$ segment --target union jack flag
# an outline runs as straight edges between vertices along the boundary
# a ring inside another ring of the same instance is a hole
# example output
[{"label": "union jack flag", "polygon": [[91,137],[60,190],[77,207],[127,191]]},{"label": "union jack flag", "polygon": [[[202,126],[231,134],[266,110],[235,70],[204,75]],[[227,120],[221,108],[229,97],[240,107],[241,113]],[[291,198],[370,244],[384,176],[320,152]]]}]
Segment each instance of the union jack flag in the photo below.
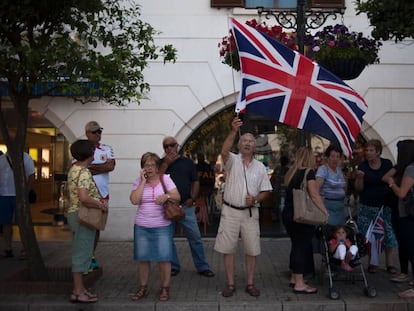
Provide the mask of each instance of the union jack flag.
[{"label": "union jack flag", "polygon": [[290,49],[269,36],[258,31],[254,28],[243,24],[232,18],[232,27],[239,53],[241,68],[241,89],[236,107],[236,112],[252,112],[294,127],[315,133],[328,139],[342,148],[345,156],[349,157],[352,153],[353,144],[360,131],[363,116],[367,108],[364,99],[350,87],[333,74],[299,53]]},{"label": "union jack flag", "polygon": [[384,207],[381,207],[375,218],[372,220],[366,233],[366,241],[370,243],[371,247],[371,259],[370,264],[378,266],[379,262],[379,256],[384,249],[385,245],[385,227],[383,215],[383,211]]}]

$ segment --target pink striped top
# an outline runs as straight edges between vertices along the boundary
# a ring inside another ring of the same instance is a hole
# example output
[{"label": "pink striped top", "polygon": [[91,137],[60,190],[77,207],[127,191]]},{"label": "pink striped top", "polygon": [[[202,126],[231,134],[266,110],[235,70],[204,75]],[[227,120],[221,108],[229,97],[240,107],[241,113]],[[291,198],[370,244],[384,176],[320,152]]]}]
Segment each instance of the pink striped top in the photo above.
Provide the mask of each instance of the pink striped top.
[{"label": "pink striped top", "polygon": [[[161,182],[159,182],[154,186],[148,183],[145,184],[143,192],[140,203],[138,206],[137,211],[135,217],[135,224],[144,227],[150,228],[154,228],[161,227],[169,225],[172,222],[164,218],[164,214],[162,205],[155,204],[155,199],[159,196],[164,194]],[[168,191],[176,187],[169,175],[164,175],[164,182],[166,187]],[[133,185],[133,190],[137,189],[142,180],[139,176]]]}]

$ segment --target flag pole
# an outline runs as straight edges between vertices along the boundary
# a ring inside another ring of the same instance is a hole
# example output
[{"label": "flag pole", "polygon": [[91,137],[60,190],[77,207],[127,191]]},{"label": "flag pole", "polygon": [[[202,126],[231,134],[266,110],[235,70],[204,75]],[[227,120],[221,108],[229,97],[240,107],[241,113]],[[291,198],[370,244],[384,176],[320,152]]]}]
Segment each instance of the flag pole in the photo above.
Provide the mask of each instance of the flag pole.
[{"label": "flag pole", "polygon": [[[242,163],[243,167],[244,179],[247,193],[249,196],[249,191],[248,187],[246,171],[244,162],[242,157]],[[237,118],[239,119],[240,108],[237,108],[235,109]],[[239,126],[238,130],[238,134],[239,138],[240,141],[241,135],[241,129]],[[250,206],[249,208],[249,214],[251,218],[252,216],[252,212]]]},{"label": "flag pole", "polygon": [[[232,77],[233,93],[235,97],[235,100],[233,100],[237,103],[236,89],[235,84],[235,74],[233,68],[233,59],[231,56],[230,58],[231,65]],[[231,20],[231,16],[229,15],[227,15],[227,25],[228,29],[231,29],[230,20]]]}]

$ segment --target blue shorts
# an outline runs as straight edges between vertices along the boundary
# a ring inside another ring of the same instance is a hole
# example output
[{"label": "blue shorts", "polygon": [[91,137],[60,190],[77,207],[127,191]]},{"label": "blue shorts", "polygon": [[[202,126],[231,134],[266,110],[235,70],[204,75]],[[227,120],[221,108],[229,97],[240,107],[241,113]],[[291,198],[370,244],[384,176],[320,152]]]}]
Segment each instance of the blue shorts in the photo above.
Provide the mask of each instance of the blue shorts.
[{"label": "blue shorts", "polygon": [[87,272],[89,268],[93,254],[94,242],[95,238],[96,230],[85,226],[80,224],[77,219],[78,211],[72,212],[67,215],[68,224],[72,232],[72,272]]},{"label": "blue shorts", "polygon": [[134,224],[134,260],[138,262],[146,261],[155,262],[163,262],[172,260],[173,241],[172,230],[172,224],[166,226],[155,228],[147,228]]},{"label": "blue shorts", "polygon": [[16,197],[14,196],[0,196],[0,224],[6,225],[10,225],[14,223],[14,219],[16,208]]}]

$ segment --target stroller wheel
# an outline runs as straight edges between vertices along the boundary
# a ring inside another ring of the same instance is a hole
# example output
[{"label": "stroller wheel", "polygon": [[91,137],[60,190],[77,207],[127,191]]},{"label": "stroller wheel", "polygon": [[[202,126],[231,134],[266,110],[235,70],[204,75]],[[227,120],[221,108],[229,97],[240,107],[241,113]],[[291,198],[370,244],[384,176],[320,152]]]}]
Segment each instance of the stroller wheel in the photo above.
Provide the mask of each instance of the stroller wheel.
[{"label": "stroller wheel", "polygon": [[329,291],[329,295],[330,299],[334,300],[338,300],[340,298],[340,294],[339,291],[334,288],[330,288]]},{"label": "stroller wheel", "polygon": [[371,298],[376,297],[377,295],[377,293],[376,288],[372,287],[368,287],[364,289],[365,295]]}]

